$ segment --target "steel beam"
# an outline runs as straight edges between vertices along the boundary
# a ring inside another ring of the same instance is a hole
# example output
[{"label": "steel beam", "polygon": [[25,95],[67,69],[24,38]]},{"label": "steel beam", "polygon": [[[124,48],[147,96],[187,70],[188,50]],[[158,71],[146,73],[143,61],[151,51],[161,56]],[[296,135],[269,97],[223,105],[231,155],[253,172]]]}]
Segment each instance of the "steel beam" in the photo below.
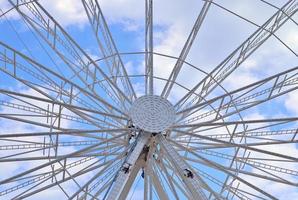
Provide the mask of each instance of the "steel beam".
[{"label": "steel beam", "polygon": [[153,95],[153,0],[145,0],[145,94]]},{"label": "steel beam", "polygon": [[84,7],[93,31],[95,35],[99,48],[104,59],[109,69],[111,77],[115,77],[111,80],[116,84],[119,84],[118,80],[119,78],[121,83],[124,88],[125,93],[128,95],[130,100],[132,101],[137,98],[131,82],[129,78],[126,70],[117,48],[113,38],[99,4],[97,0],[81,0]]},{"label": "steel beam", "polygon": [[277,157],[286,159],[291,161],[298,162],[298,158],[291,156],[279,153],[271,152],[270,151],[257,148],[244,144],[242,144],[230,142],[225,141],[216,139],[214,138],[206,137],[208,136],[198,135],[194,134],[185,132],[186,131],[175,130],[175,131],[182,133],[186,135],[190,135],[191,136],[200,138],[205,140],[212,141],[218,143],[227,145],[225,146],[228,147],[238,147],[261,153]]},{"label": "steel beam", "polygon": [[185,176],[185,170],[191,170],[190,166],[182,159],[181,158],[176,151],[166,140],[163,135],[158,135],[157,138],[159,140],[157,140],[163,150],[166,152],[167,156],[174,165],[178,171],[177,171],[180,176],[185,184],[186,184],[188,191],[192,197],[194,199],[198,199],[202,200],[204,199],[208,199],[202,188],[201,182],[197,176],[194,173],[193,178]]},{"label": "steel beam", "polygon": [[212,0],[208,1],[205,1],[205,2],[199,14],[191,31],[182,50],[178,59],[171,73],[161,94],[164,98],[168,97],[174,84],[183,65],[191,48],[205,18],[212,2]]},{"label": "steel beam", "polygon": [[147,133],[141,133],[138,137],[135,145],[129,153],[121,169],[116,176],[111,187],[108,192],[107,196],[103,199],[111,200],[118,199],[122,193],[124,189],[126,184],[132,184],[130,183],[131,179],[132,175],[131,170],[132,170],[136,167],[136,163],[138,159],[143,151],[144,146],[146,145],[151,135]]},{"label": "steel beam", "polygon": [[[209,121],[214,121],[225,118],[232,115],[256,106],[291,92],[298,88],[298,67],[295,67],[264,79],[242,87],[230,92],[211,99],[207,101],[190,107],[179,112],[181,118],[182,118],[188,117],[189,118],[180,123],[191,123],[206,117],[213,117]],[[197,114],[195,113],[203,109],[211,109],[208,107],[212,107],[212,110],[201,114]],[[189,117],[187,116],[196,115],[193,117]]]},{"label": "steel beam", "polygon": [[[121,110],[125,111],[126,107],[131,104],[130,99],[124,93],[104,72],[78,44],[70,36],[62,27],[42,6],[39,2],[35,1],[24,5],[29,12],[23,12],[17,3],[25,1],[23,0],[15,1],[9,0],[10,4],[14,6],[17,11],[23,18],[35,31],[57,54],[62,60],[73,72],[82,83],[88,88],[91,93],[98,95],[97,89],[102,91],[114,101],[116,105],[124,105]],[[106,80],[107,86],[100,82],[98,82],[98,77],[96,77],[100,75]],[[79,65],[73,63],[75,60]],[[31,15],[27,14],[31,13]]]},{"label": "steel beam", "polygon": [[[259,28],[250,36],[236,49],[207,76],[195,86],[191,89],[192,90],[188,93],[175,104],[176,108],[181,110],[187,108],[192,105],[200,103],[204,97],[208,95],[212,91],[235,70],[251,55],[283,25],[298,11],[298,0],[289,0],[271,17]],[[199,95],[194,97],[193,98],[194,91],[199,91]],[[188,104],[183,107],[183,106],[186,102]]]}]

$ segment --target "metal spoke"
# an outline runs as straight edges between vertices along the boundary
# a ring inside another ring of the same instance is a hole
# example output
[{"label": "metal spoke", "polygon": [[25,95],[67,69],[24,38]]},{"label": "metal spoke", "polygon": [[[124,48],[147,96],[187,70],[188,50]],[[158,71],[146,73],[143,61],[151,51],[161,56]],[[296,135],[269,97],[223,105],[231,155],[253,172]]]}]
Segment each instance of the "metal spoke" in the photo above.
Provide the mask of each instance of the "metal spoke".
[{"label": "metal spoke", "polygon": [[[113,165],[113,160],[111,160],[108,165],[107,165],[94,176],[77,191],[68,199],[72,199],[77,196],[82,192],[91,191],[95,189],[98,184],[98,183],[106,181],[107,176],[113,175],[115,173],[119,170],[119,167],[121,167],[121,160],[115,163],[114,167],[111,167],[112,163]],[[99,180],[92,186],[90,186],[92,182],[96,180],[99,176],[108,170],[112,170],[115,172],[112,174],[106,174],[106,176],[104,176]],[[119,155],[115,160],[120,158],[122,157],[124,157]],[[98,190],[97,193],[99,192]],[[109,183],[110,185],[110,182]]]},{"label": "metal spoke", "polygon": [[166,152],[168,156],[173,163],[175,163],[175,167],[177,168],[179,174],[182,178],[186,184],[190,193],[190,194],[193,198],[206,199],[207,199],[202,189],[201,183],[200,182],[197,177],[194,179],[187,177],[184,175],[185,171],[185,169],[191,170],[187,164],[181,159],[177,153],[167,142],[163,137],[164,136],[158,136],[159,142],[162,147]]},{"label": "metal spoke", "polygon": [[[126,194],[127,196],[127,189],[126,185],[130,187],[132,183],[127,182],[130,181],[134,181],[135,177],[137,173],[140,168],[139,164],[137,162],[139,157],[142,152],[144,147],[149,139],[150,135],[145,133],[146,134],[142,134],[138,137],[140,138],[132,149],[122,166],[120,170],[119,170],[111,188],[110,187],[109,192],[105,198],[106,199],[110,200],[119,198],[123,197],[124,199]],[[129,177],[133,177],[132,179]]]},{"label": "metal spoke", "polygon": [[[192,152],[193,155],[199,158],[209,165],[229,175],[234,177],[248,186],[252,188],[266,196],[272,199],[277,199],[277,198],[273,196],[261,189],[257,187],[250,183],[238,176],[236,176],[220,165],[205,158],[201,156],[194,152]],[[180,147],[184,148],[181,146],[180,146]]]},{"label": "metal spoke", "polygon": [[[264,200],[285,198],[283,193],[272,188],[282,188],[291,199],[298,187],[298,177],[296,149],[298,142],[298,132],[295,106],[298,78],[297,54],[294,47],[297,22],[298,0],[288,0],[279,7],[266,0],[246,3],[247,11],[243,12],[242,3],[236,1],[232,4],[207,0],[202,1],[194,23],[178,57],[153,50],[168,49],[170,53],[177,50],[173,48],[180,35],[172,32],[187,22],[190,10],[194,10],[189,3],[170,2],[143,0],[144,17],[140,18],[137,5],[125,2],[102,3],[98,0],[82,0],[77,4],[69,5],[63,0],[50,9],[48,3],[36,0],[8,0],[0,10],[1,29],[0,54],[0,159],[0,198],[17,200],[33,198],[56,198],[74,200],[125,199],[142,198],[146,200],[159,199],[165,200],[176,199],[227,199]],[[242,37],[249,28],[257,29],[219,64],[209,71],[206,67],[214,56],[210,50],[216,46],[219,38],[233,44],[234,37],[224,35],[235,29],[235,38]],[[238,87],[234,80],[225,80],[241,66],[245,67],[239,73],[251,73],[263,78]],[[206,26],[204,58],[199,57],[188,59],[191,49],[199,55],[201,49],[192,49],[204,22]],[[167,79],[155,71],[164,72],[164,69],[154,68],[154,63],[161,67],[173,63],[173,67]],[[265,15],[272,11],[271,17],[260,26],[258,17]],[[218,33],[212,34],[212,22],[217,26],[219,18],[222,27]],[[227,20],[238,20],[246,26],[241,30],[232,23]],[[255,9],[267,9],[260,16],[247,12]],[[260,69],[261,65],[276,70],[272,75]],[[144,47],[140,50],[132,50],[139,47],[143,35]],[[110,8],[119,5],[122,12]],[[261,56],[251,57],[260,49]],[[202,74],[197,81],[192,74]],[[267,48],[278,44],[280,49]],[[111,9],[105,17],[105,8]],[[288,67],[282,70],[283,61]],[[80,14],[87,15],[83,20]],[[235,26],[228,30],[228,25]],[[194,78],[186,80],[181,77]]]},{"label": "metal spoke", "polygon": [[[17,64],[18,59],[21,59],[20,63],[24,62],[24,61],[29,65],[39,69],[45,72],[51,74],[49,75],[54,76],[52,80],[59,78],[62,83],[71,85],[72,90],[70,91],[74,91],[76,89],[80,91],[84,94],[88,95],[88,96],[100,101],[103,105],[113,109],[114,110],[124,115],[126,115],[126,114],[98,96],[85,90],[81,87],[70,81],[66,79],[57,73],[54,72],[50,69],[36,62],[18,51],[1,42],[0,41],[0,45],[5,48],[5,52],[11,52],[11,58],[9,58],[7,54],[2,54],[3,56],[4,65],[4,69],[0,68],[3,72],[13,77],[21,82],[26,85],[41,93],[43,95],[53,100],[48,94],[46,94],[26,80],[21,77],[19,77],[17,73],[19,66],[21,71],[22,64]],[[65,95],[68,96],[70,102],[72,102],[72,99],[75,95],[72,93]],[[7,62],[14,64],[10,67],[12,68],[5,67]]]},{"label": "metal spoke", "polygon": [[153,95],[153,47],[153,0],[145,0],[145,94]]},{"label": "metal spoke", "polygon": [[116,138],[118,138],[123,136],[126,134],[123,134],[116,136],[112,138],[107,139],[104,141],[97,144],[92,145],[82,149],[66,155],[61,157],[57,159],[55,159],[49,162],[39,166],[18,174],[9,178],[5,179],[0,181],[0,185],[1,184],[7,183],[15,179],[23,176],[33,172],[39,169],[41,169],[48,166],[52,164],[60,161],[70,156],[76,155],[84,152],[89,151],[93,149],[101,144],[103,144]]},{"label": "metal spoke", "polygon": [[104,16],[97,0],[81,0],[84,7],[90,23],[92,27],[94,33],[96,37],[96,40],[100,49],[101,53],[103,57],[113,56],[105,60],[110,72],[110,76],[116,77],[111,80],[116,84],[119,85],[117,78],[120,76],[120,81],[123,87],[125,92],[129,97],[130,101],[136,99],[136,95],[122,60],[116,46],[111,34]]},{"label": "metal spoke", "polygon": [[[24,5],[27,9],[33,16],[28,16],[25,12],[21,11],[20,7],[16,4],[20,1],[15,2],[11,0],[9,1],[23,18],[40,36],[44,41],[50,45],[57,54],[71,69],[92,93],[95,93],[96,86],[100,88],[114,101],[119,105],[123,105],[120,98],[124,98],[128,105],[132,103],[131,102],[121,89],[111,80],[108,77],[104,72],[90,57],[67,33],[41,5],[41,4],[36,1],[29,4]],[[98,80],[96,76],[98,73],[107,80],[108,88],[96,80]],[[60,50],[62,47],[69,51],[69,55],[65,55]],[[70,60],[69,56],[76,60],[79,64],[79,67]],[[80,73],[83,74],[91,79],[88,83]],[[54,39],[48,39],[47,35],[51,35]],[[92,72],[90,66],[94,67],[94,72]],[[59,46],[55,43],[59,43],[63,46]],[[126,107],[121,108],[126,110]]]},{"label": "metal spoke", "polygon": [[182,109],[182,106],[191,98],[191,99],[184,108],[186,108],[194,104],[200,103],[202,99],[197,96],[192,99],[192,94],[199,89],[199,96],[205,96],[209,94],[213,89],[225,79],[235,70],[252,54],[273,34],[298,11],[298,2],[295,0],[290,0],[271,17],[258,29],[249,37],[221,63],[206,77],[201,81],[188,93],[180,100],[175,105],[177,109]]},{"label": "metal spoke", "polygon": [[263,123],[267,123],[276,122],[283,123],[294,122],[298,120],[298,117],[291,117],[287,118],[283,118],[265,119],[245,120],[240,121],[236,121],[218,122],[205,122],[193,124],[177,125],[175,125],[171,128],[184,128],[191,127],[193,128],[207,126],[223,126],[241,124],[246,124]]},{"label": "metal spoke", "polygon": [[[118,119],[126,120],[128,118],[121,116],[112,114],[112,113],[103,112],[86,107],[79,106],[66,103],[52,99],[44,98],[30,95],[18,92],[15,92],[3,89],[0,89],[0,93],[7,94],[5,95],[10,95],[18,97],[23,97],[27,100],[32,101],[32,100],[37,101],[44,102],[42,103],[47,103],[60,106],[72,108],[75,110],[83,111],[87,111],[88,113],[92,113],[101,115]],[[71,109],[70,110],[71,112]]]},{"label": "metal spoke", "polygon": [[187,56],[196,37],[205,18],[212,2],[212,0],[210,1],[206,1],[203,6],[200,12],[190,33],[177,61],[171,73],[161,94],[161,96],[165,97],[166,98],[168,97],[175,82],[181,69],[183,64],[184,64],[184,60],[186,60]]},{"label": "metal spoke", "polygon": [[225,146],[228,147],[239,147],[245,149],[251,150],[257,152],[258,152],[269,155],[290,160],[297,162],[298,160],[298,158],[295,158],[295,157],[282,154],[269,151],[249,146],[250,145],[234,143],[221,140],[200,135],[197,135],[185,132],[186,131],[180,131],[176,130],[177,132],[184,133],[184,134],[196,137],[207,140],[223,144],[227,145]]},{"label": "metal spoke", "polygon": [[[61,164],[61,167],[52,172],[43,173],[32,176],[25,177],[21,179],[17,179],[16,181],[20,181],[24,180],[24,182],[20,183],[20,184],[13,187],[7,189],[1,192],[0,194],[3,195],[7,194],[14,191],[33,184],[38,182],[39,181],[44,180],[48,178],[51,178],[53,174],[63,173],[63,181],[71,180],[69,178],[65,177],[65,170],[66,170],[79,166],[93,160],[95,160],[97,161],[94,162],[88,166],[83,170],[80,171],[82,172],[86,169],[88,169],[89,170],[84,172],[84,173],[90,171],[89,169],[88,168],[97,163],[105,159],[105,157],[100,158],[100,159],[96,160],[96,158],[96,157],[91,156],[84,158],[83,158],[74,162],[66,163],[66,161],[65,159],[62,166]],[[118,151],[119,149],[118,147],[114,152]],[[83,173],[80,173],[80,175],[83,174]]]},{"label": "metal spoke", "polygon": [[[87,170],[83,170],[78,172],[71,176],[60,180],[54,183],[48,185],[42,188],[40,188],[32,192],[25,194],[18,198],[19,199],[25,198],[31,196],[36,193],[41,192],[56,185],[64,182],[69,180],[73,177],[79,176],[87,172],[103,166],[109,167],[110,165],[113,161],[114,160],[111,160],[107,162],[106,163],[97,165],[92,167],[93,168],[88,169],[89,166],[85,167],[86,169]],[[82,186],[81,188],[83,188]],[[97,179],[97,176],[96,177]]]},{"label": "metal spoke", "polygon": [[[266,102],[297,89],[297,77],[298,67],[295,67],[275,75],[254,83],[248,85],[215,98],[209,100],[203,103],[197,104],[177,113],[182,115],[182,119],[202,109],[206,108],[206,106],[214,105],[215,109],[211,111],[200,114],[194,117],[188,118],[184,123],[190,123],[203,118],[207,117],[214,116],[214,120],[218,120],[227,117],[231,115],[255,106],[262,103]],[[187,115],[184,114],[187,113]]]}]

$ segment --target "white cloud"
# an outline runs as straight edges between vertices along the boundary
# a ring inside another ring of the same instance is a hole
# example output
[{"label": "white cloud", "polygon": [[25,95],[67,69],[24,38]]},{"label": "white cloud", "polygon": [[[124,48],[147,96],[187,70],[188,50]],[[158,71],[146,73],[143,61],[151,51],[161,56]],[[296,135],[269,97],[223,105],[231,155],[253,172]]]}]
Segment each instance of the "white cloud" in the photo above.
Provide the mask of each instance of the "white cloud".
[{"label": "white cloud", "polygon": [[[240,174],[239,176],[250,183],[259,188],[274,196],[279,199],[296,199],[298,193],[294,186],[291,186],[272,181],[243,174]],[[290,162],[270,161],[270,159],[282,159],[279,157],[254,151],[249,150],[245,153],[251,152],[249,158],[260,158],[265,160],[256,160],[257,162],[287,169],[296,170],[298,166],[297,162]],[[289,156],[296,157],[298,153],[298,150],[295,144],[284,144],[279,145],[268,145],[254,146],[256,148],[267,151]],[[273,136],[268,136],[261,139],[251,138],[247,138],[247,143],[255,143],[268,141],[268,143],[272,139],[286,140],[285,136],[281,136],[277,138]],[[280,177],[289,181],[297,182],[296,176],[294,176],[262,168],[261,169]],[[266,119],[266,117],[259,113],[252,113],[246,116],[245,115],[245,120],[262,119]],[[259,175],[263,175],[271,177],[271,175],[259,170],[256,168],[248,168],[249,165],[242,169]],[[254,189],[248,186],[243,183],[241,183],[239,188],[247,192],[255,193]],[[265,127],[269,125],[266,123],[258,123],[256,126],[252,125],[248,125],[249,129],[253,129],[259,127]],[[239,181],[237,181],[232,185],[237,186]],[[272,130],[269,128],[265,128],[264,130]]]},{"label": "white cloud", "polygon": [[47,9],[52,16],[60,23],[64,26],[74,25],[80,27],[85,25],[88,21],[88,19],[84,9],[80,0],[62,0],[64,1],[58,0],[43,0],[39,2],[43,5],[43,7]]},{"label": "white cloud", "polygon": [[[292,30],[291,32],[290,30],[286,36],[285,42],[297,53],[298,49],[298,33],[297,35],[298,30]],[[297,26],[296,28],[298,29]]]},{"label": "white cloud", "polygon": [[[12,6],[11,5],[7,0],[0,0],[0,16],[5,13],[5,16],[0,17],[2,18],[7,17],[7,18],[12,19],[19,19],[19,17],[15,12],[11,11]],[[0,21],[1,23],[1,19]]]},{"label": "white cloud", "polygon": [[297,116],[298,112],[298,108],[297,104],[298,100],[298,91],[296,90],[288,94],[286,99],[285,100],[285,107],[291,112],[295,113]]},{"label": "white cloud", "polygon": [[[45,160],[20,161],[18,162],[1,162],[0,167],[2,169],[7,169],[5,170],[0,170],[0,179],[2,180],[6,178],[11,177],[19,173],[38,166],[49,161],[45,159]],[[1,117],[0,122],[0,134],[30,133],[48,131],[50,129],[37,126],[15,121],[11,120],[3,120]],[[13,141],[9,141],[1,140],[1,145],[16,145],[30,143],[44,143],[43,137],[35,136],[36,137],[30,136],[31,137],[15,138],[13,139],[24,141],[24,142]],[[27,89],[20,87],[16,87],[12,90],[25,94],[45,98],[44,96],[32,89]],[[1,114],[5,113],[20,114],[33,114],[33,113],[11,108],[4,106],[0,107]],[[27,152],[27,149],[16,149],[12,150],[0,150],[0,157],[4,157],[6,156],[24,152]],[[56,197],[64,198],[65,194],[62,194],[61,189],[53,188],[46,191],[46,193],[50,193],[49,197],[58,198]],[[35,157],[44,156],[42,151],[37,151],[29,152],[23,155],[13,157]],[[66,147],[60,147],[60,155],[69,153],[73,152],[77,150],[74,146],[68,146]],[[43,108],[46,108],[48,104],[41,102],[33,100],[27,102]],[[37,119],[33,117],[26,117],[23,119],[31,120],[37,122],[46,123],[46,119],[42,118]],[[71,128],[71,123],[66,120],[62,120],[61,123],[63,127],[67,128]],[[15,99],[10,99],[8,103],[12,103],[26,106],[27,104],[21,102]],[[48,172],[52,169],[50,167],[46,167],[36,171],[41,173],[44,172]],[[31,198],[34,199],[39,199],[41,195],[45,194],[39,194]],[[70,190],[72,188],[66,188],[72,186],[66,183],[65,188],[66,190]],[[21,182],[17,182],[9,185],[9,186],[13,186]],[[49,138],[46,138],[45,142],[49,144]],[[71,113],[68,111],[64,111],[61,113]],[[68,137],[62,137],[64,141]],[[8,194],[7,198],[14,193]],[[48,153],[47,148],[44,153]],[[53,155],[53,150],[51,150],[51,154]],[[57,108],[53,111],[57,112]],[[76,140],[76,138],[72,138],[72,140]],[[57,168],[61,166],[56,165]],[[1,191],[5,189],[2,187]],[[3,100],[4,96],[0,99]],[[61,135],[60,140],[61,142]]]},{"label": "white cloud", "polygon": [[[70,0],[42,0],[38,2],[52,15],[60,24],[64,26],[68,26],[72,25],[80,27],[84,26],[88,21],[88,19],[84,9],[80,0],[74,0],[76,1]],[[4,12],[8,10],[12,7],[10,3],[6,0],[0,0],[0,7],[2,11],[3,12]],[[20,17],[16,11],[15,10],[11,10],[6,16],[10,19],[20,19]]]},{"label": "white cloud", "polygon": [[[279,199],[297,199],[298,195],[298,191],[297,191],[295,186],[291,186],[284,184],[264,179],[246,175],[239,175],[247,181],[251,183],[255,186],[265,191]],[[278,145],[278,147],[275,145],[263,145],[262,150],[278,153],[284,155],[286,151],[286,155],[296,157],[298,153],[298,149],[295,146],[295,144],[288,145]],[[271,165],[283,168],[290,169],[294,170],[298,168],[298,164],[294,162],[287,162],[289,163],[281,162],[274,162],[263,160],[262,159],[262,163]],[[264,170],[274,174],[282,178],[295,183],[297,180],[296,176],[289,175],[268,170]],[[272,156],[251,151],[250,157],[256,158],[269,159],[276,159],[277,157]],[[239,188],[244,190],[248,192],[255,192],[251,187],[246,186],[242,183]],[[250,172],[254,173],[271,177],[270,175],[254,168]]]}]

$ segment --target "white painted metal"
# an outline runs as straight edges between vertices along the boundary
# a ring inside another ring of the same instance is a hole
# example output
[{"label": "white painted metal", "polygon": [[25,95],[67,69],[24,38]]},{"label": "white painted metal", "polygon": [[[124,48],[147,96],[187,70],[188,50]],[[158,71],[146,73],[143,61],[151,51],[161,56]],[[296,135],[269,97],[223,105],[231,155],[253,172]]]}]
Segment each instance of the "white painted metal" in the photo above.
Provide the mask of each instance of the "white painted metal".
[{"label": "white painted metal", "polygon": [[[102,57],[96,60],[67,32],[73,29],[65,29],[49,12],[43,5],[42,0],[7,0],[11,8],[4,12],[0,7],[0,20],[1,28],[7,25],[13,30],[24,50],[20,51],[0,40],[0,81],[11,79],[31,92],[26,93],[0,83],[0,170],[8,166],[20,166],[15,174],[0,173],[0,199],[26,199],[43,192],[59,191],[66,199],[87,200],[92,199],[125,200],[130,192],[134,192],[136,182],[144,185],[144,194],[139,197],[147,200],[158,199],[196,199],[200,200],[211,199],[276,199],[281,198],[267,188],[263,188],[257,183],[264,181],[269,185],[291,187],[294,191],[298,186],[297,157],[286,151],[275,151],[280,146],[293,148],[298,142],[297,137],[298,133],[296,116],[244,120],[246,114],[260,105],[289,94],[298,89],[298,67],[295,66],[234,90],[222,87],[222,83],[267,41],[272,36],[298,58],[295,50],[278,36],[279,30],[289,21],[298,27],[297,18],[298,0],[287,0],[280,8],[265,0],[258,0],[273,9],[272,16],[261,26],[228,8],[223,1],[202,0],[198,16],[178,57],[154,52],[154,43],[153,4],[158,7],[159,1],[145,0],[144,52],[119,52],[98,0],[80,0],[90,22],[89,31],[94,37]],[[245,40],[221,62],[208,73],[186,61],[189,53],[200,31],[214,6],[256,27],[256,31]],[[127,60],[125,56],[139,56],[143,56],[145,69],[143,74],[130,74],[125,65]],[[160,57],[173,60],[174,65],[168,78],[158,77],[154,63],[158,64]],[[184,67],[189,67],[186,71],[193,70],[194,74],[203,73],[203,79],[195,80],[192,87],[180,80]],[[40,47],[28,45],[26,31],[30,31]],[[184,91],[173,100],[172,95],[177,86]],[[53,62],[46,62],[38,58],[40,51]],[[144,89],[142,93],[135,86],[141,78]],[[29,125],[24,131],[18,129],[18,123]],[[2,120],[9,122],[9,129],[2,125]],[[23,23],[25,31],[18,29],[19,24]],[[16,23],[15,19],[16,14],[22,19]],[[157,87],[160,82],[164,82],[164,88]],[[142,174],[143,179],[137,175]]]},{"label": "white painted metal", "polygon": [[122,190],[123,190],[125,185],[128,181],[133,181],[130,178],[132,169],[134,168],[137,161],[142,152],[144,147],[148,141],[148,139],[152,136],[149,134],[140,134],[136,143],[135,147],[128,153],[128,157],[127,158],[122,166],[121,170],[118,173],[110,191],[111,191],[108,195],[106,199],[109,200],[113,200],[118,199],[121,194]]},{"label": "white painted metal", "polygon": [[[178,173],[182,179],[188,187],[190,193],[193,199],[204,200],[204,199],[208,199],[202,189],[202,184],[201,184],[198,176],[194,175],[194,170],[189,168],[191,167],[181,158],[173,147],[167,143],[166,139],[162,135],[158,135],[158,141],[161,146],[165,151],[167,155],[168,158],[174,163],[174,167],[176,168]],[[193,171],[193,177],[189,176],[188,178],[186,172],[190,172],[188,171]]]},{"label": "white painted metal", "polygon": [[164,131],[172,125],[175,121],[176,113],[175,115],[175,110],[171,103],[167,100],[159,96],[155,95],[146,95],[137,99],[133,104],[129,111],[129,114],[132,119],[133,123],[139,128],[152,133],[158,133]]}]

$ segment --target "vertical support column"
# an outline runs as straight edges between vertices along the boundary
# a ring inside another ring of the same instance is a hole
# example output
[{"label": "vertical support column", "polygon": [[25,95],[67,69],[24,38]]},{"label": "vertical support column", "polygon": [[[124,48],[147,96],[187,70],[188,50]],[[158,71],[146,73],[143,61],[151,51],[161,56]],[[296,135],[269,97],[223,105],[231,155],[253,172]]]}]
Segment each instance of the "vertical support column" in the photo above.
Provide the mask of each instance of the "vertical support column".
[{"label": "vertical support column", "polygon": [[193,199],[204,200],[208,199],[204,193],[200,182],[199,177],[192,172],[188,164],[182,159],[181,158],[174,148],[167,142],[163,135],[158,135],[157,137],[159,143],[161,147],[165,152],[169,159],[173,164],[174,168],[175,168],[185,184]]},{"label": "vertical support column", "polygon": [[[141,133],[137,139],[135,147],[132,149],[117,175],[111,187],[108,192],[107,197],[104,199],[111,200],[120,199],[120,196],[121,197],[125,198],[123,194],[124,190],[126,190],[126,191],[130,189],[125,187],[127,184],[131,186],[134,179],[136,175],[140,168],[137,163],[143,151],[144,146],[146,145],[151,135],[152,134],[145,133]],[[138,170],[135,169],[137,168]]]},{"label": "vertical support column", "polygon": [[151,0],[145,0],[145,16],[146,20],[145,29],[145,80],[145,93],[151,95],[153,95],[153,1]]}]

